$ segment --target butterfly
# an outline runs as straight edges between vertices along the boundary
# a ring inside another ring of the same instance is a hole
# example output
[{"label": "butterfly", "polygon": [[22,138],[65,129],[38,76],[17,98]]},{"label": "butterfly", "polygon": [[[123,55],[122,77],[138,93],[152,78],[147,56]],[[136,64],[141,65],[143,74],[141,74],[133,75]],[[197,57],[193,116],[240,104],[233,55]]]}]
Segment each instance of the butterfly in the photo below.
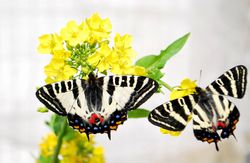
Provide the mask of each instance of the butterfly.
[{"label": "butterfly", "polygon": [[204,89],[199,87],[194,88],[196,93],[185,96],[181,98],[176,99],[163,104],[157,107],[150,112],[148,119],[152,124],[170,131],[176,132],[180,132],[184,129],[191,117],[192,117],[193,121],[193,128],[194,134],[197,139],[201,141],[210,143],[214,142],[217,152],[219,149],[217,143],[223,139],[228,138],[231,134],[235,137],[233,133],[239,120],[240,113],[235,105],[223,96],[230,96],[236,98],[241,98],[245,95],[247,80],[247,69],[244,65],[240,65],[234,67],[227,71]]},{"label": "butterfly", "polygon": [[90,134],[103,133],[107,133],[110,140],[111,138],[110,130],[114,130],[127,119],[127,115],[128,111],[138,108],[142,104],[152,96],[158,90],[158,83],[152,79],[142,76],[135,76],[131,75],[123,76],[106,76],[98,78],[94,74],[90,73],[87,80],[79,79],[67,80],[45,85],[38,89],[35,96],[50,110],[61,116],[66,116],[71,127],[82,133],[86,133],[88,138]]}]

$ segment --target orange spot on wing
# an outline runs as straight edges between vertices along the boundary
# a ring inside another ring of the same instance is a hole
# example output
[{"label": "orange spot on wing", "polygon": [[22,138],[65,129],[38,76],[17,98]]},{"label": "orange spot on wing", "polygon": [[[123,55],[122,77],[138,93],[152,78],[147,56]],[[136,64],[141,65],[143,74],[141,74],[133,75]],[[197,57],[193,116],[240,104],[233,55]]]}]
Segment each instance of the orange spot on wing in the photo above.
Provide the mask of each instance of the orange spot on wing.
[{"label": "orange spot on wing", "polygon": [[117,128],[117,126],[110,126],[111,131],[112,130],[116,130]]},{"label": "orange spot on wing", "polygon": [[116,124],[118,125],[122,124],[122,121],[117,121]]},{"label": "orange spot on wing", "polygon": [[210,139],[208,139],[207,142],[209,143],[214,142],[214,139],[212,138]]},{"label": "orange spot on wing", "polygon": [[238,120],[234,120],[234,122],[232,123],[237,124]]}]

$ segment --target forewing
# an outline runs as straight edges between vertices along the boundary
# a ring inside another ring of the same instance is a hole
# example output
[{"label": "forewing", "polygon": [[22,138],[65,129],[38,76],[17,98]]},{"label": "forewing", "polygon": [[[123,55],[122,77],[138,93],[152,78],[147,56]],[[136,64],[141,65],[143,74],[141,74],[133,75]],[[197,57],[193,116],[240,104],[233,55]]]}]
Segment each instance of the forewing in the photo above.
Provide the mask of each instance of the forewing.
[{"label": "forewing", "polygon": [[37,98],[49,109],[57,114],[65,116],[71,109],[73,105],[76,101],[79,95],[79,92],[83,92],[86,86],[86,81],[84,80],[76,79],[74,80],[67,80],[50,84],[48,84],[38,89],[36,93]]},{"label": "forewing", "polygon": [[198,99],[197,95],[189,95],[181,98],[176,99],[169,102],[161,105],[151,111],[148,118],[151,123],[159,127],[172,131],[182,131],[185,127],[187,124],[192,113],[192,109],[196,104]]},{"label": "forewing", "polygon": [[245,66],[241,65],[240,65],[232,68],[226,72],[213,82],[206,88],[206,90],[211,92],[214,94],[218,94],[225,95],[237,98],[241,98],[244,96],[246,88],[247,80],[247,69]]},{"label": "forewing", "polygon": [[125,110],[127,111],[132,110],[137,108],[146,101],[157,91],[158,87],[158,83],[152,79],[142,76],[135,76],[130,75],[126,76],[109,76],[103,77],[98,80],[104,80],[103,89],[106,91],[103,91],[103,98],[102,102],[103,104],[103,108],[101,109],[108,109],[108,111],[112,112],[116,110]]}]

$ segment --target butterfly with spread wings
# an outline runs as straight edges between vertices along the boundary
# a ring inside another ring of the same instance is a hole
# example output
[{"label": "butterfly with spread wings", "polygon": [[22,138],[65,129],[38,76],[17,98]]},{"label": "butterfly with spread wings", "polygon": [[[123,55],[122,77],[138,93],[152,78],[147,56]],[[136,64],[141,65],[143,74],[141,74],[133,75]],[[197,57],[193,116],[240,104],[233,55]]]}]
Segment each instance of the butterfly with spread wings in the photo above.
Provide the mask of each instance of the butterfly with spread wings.
[{"label": "butterfly with spread wings", "polygon": [[152,79],[142,76],[135,76],[131,75],[123,76],[106,76],[98,78],[93,74],[90,74],[88,80],[80,79],[67,80],[45,85],[37,90],[36,95],[39,100],[50,110],[61,116],[67,116],[68,120],[70,126],[82,133],[86,133],[86,135],[100,133],[107,133],[110,140],[111,138],[110,131],[115,129],[127,119],[127,112],[137,108],[152,96],[158,90],[158,83]]},{"label": "butterfly with spread wings", "polygon": [[[204,89],[197,87],[195,89],[196,93],[185,96],[171,101],[161,105],[152,110],[149,115],[148,120],[153,124],[167,130],[177,132],[181,132],[185,128],[192,115],[193,121],[193,128],[194,134],[197,139],[201,141],[210,143],[214,142],[218,152],[218,147],[217,142],[223,139],[227,138],[231,135],[235,136],[233,133],[239,120],[240,113],[235,105],[223,96],[230,96],[236,98],[241,98],[245,95],[247,80],[247,69],[244,65],[240,65],[232,68],[226,72]],[[217,131],[221,131],[219,136]]]}]

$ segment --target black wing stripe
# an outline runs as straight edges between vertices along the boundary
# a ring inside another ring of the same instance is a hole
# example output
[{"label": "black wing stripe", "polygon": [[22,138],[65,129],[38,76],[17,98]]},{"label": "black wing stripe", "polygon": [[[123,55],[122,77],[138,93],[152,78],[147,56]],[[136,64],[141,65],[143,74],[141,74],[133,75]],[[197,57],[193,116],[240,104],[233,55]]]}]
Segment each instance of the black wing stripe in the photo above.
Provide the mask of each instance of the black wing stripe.
[{"label": "black wing stripe", "polygon": [[107,87],[107,91],[111,97],[113,96],[115,89],[115,87],[113,81],[113,77],[112,75],[109,79]]},{"label": "black wing stripe", "polygon": [[61,92],[66,92],[67,89],[66,88],[65,81],[61,81],[60,85],[61,87]]},{"label": "black wing stripe", "polygon": [[[74,99],[77,99],[78,95],[79,97],[79,93],[78,86],[76,80],[72,80],[73,82],[73,87],[72,91],[73,93]],[[81,86],[82,84],[83,80],[82,82],[81,80]]]}]

